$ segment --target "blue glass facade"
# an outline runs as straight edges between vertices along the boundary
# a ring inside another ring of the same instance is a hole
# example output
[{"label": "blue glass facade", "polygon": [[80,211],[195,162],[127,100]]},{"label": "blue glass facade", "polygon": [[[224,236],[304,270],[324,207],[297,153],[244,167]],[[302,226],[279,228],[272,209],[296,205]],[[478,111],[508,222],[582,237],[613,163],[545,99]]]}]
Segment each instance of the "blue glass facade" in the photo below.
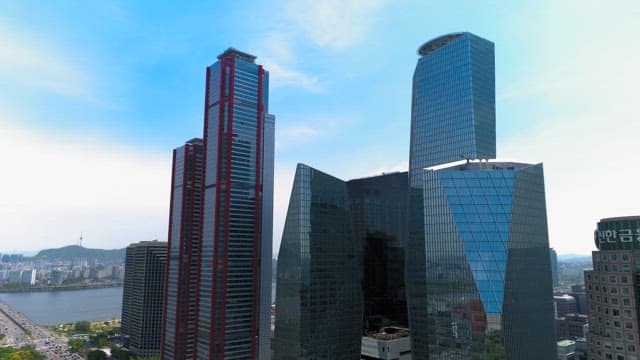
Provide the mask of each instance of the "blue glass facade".
[{"label": "blue glass facade", "polygon": [[494,43],[469,33],[458,33],[440,37],[424,44],[418,51],[421,56],[416,67],[413,78],[410,156],[410,174],[417,174],[426,167],[466,159],[492,159],[496,157],[495,125],[495,88],[494,65]]},{"label": "blue glass facade", "polygon": [[360,346],[362,326],[362,298],[361,279],[357,245],[352,231],[346,182],[299,163],[296,172],[278,258],[276,302],[276,323],[273,345],[275,360],[314,360],[360,360]]},{"label": "blue glass facade", "polygon": [[413,226],[417,221],[424,232],[421,237],[415,229],[410,241],[422,251],[407,258],[407,285],[410,289],[409,307],[414,357],[422,359],[551,359],[555,357],[555,341],[545,199],[542,166],[516,163],[472,162],[423,172],[421,182],[423,190],[422,220],[412,218]]}]

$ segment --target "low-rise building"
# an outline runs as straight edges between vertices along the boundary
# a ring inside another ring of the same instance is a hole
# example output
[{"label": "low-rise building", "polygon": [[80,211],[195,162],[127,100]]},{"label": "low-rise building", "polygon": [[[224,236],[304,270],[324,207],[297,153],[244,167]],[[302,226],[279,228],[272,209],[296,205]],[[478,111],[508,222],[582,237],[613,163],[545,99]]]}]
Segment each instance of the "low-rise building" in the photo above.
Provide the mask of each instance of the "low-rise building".
[{"label": "low-rise building", "polygon": [[568,314],[563,317],[556,320],[556,324],[557,336],[558,340],[574,340],[578,338],[585,338],[588,330],[588,316],[581,314]]},{"label": "low-rise building", "polygon": [[388,360],[412,360],[410,338],[408,329],[392,327],[388,327],[377,333],[367,335],[362,337],[361,348],[361,360],[368,360],[381,359]]},{"label": "low-rise building", "polygon": [[571,340],[562,340],[557,343],[558,355],[557,360],[576,360],[575,349],[575,341]]},{"label": "low-rise building", "polygon": [[577,304],[576,300],[573,296],[566,294],[559,295],[554,295],[553,299],[555,308],[556,318],[557,319],[561,318],[568,314],[573,314],[577,313]]}]

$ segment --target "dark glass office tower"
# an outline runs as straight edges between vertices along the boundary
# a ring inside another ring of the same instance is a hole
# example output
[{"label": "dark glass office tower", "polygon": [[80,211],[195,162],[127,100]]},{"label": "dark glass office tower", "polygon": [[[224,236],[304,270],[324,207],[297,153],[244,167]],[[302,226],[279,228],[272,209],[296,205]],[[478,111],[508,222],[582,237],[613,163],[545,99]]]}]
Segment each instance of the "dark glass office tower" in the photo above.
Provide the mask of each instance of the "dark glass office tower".
[{"label": "dark glass office tower", "polygon": [[357,247],[353,235],[349,212],[349,201],[345,182],[299,163],[296,171],[278,259],[276,303],[276,323],[273,347],[275,360],[324,359],[329,360],[360,359],[360,348],[362,321],[361,279]]},{"label": "dark glass office tower", "polygon": [[161,355],[162,359],[191,359],[195,352],[195,342],[197,319],[197,307],[201,241],[203,174],[203,140],[196,138],[188,141],[185,145],[174,150],[173,155],[173,162],[168,247],[167,275],[162,336]]},{"label": "dark glass office tower", "polygon": [[385,326],[408,327],[406,296],[404,249],[407,231],[406,221],[408,202],[408,183],[407,172],[401,172],[347,181],[351,217],[358,249],[362,254],[364,313],[363,329],[365,333],[378,331]]},{"label": "dark glass office tower", "polygon": [[268,359],[270,352],[270,314],[273,187],[274,119],[268,112],[268,73],[255,62],[256,57],[230,48],[218,57],[219,61],[207,68],[204,141],[205,147],[205,176],[199,309],[197,341],[197,359]]},{"label": "dark glass office tower", "polygon": [[422,185],[424,192],[424,252],[413,256],[412,260],[423,264],[418,272],[409,265],[408,286],[416,282],[425,286],[427,296],[423,299],[409,298],[414,358],[425,359],[554,359],[556,352],[544,184],[542,165],[480,161],[429,168],[423,172]]},{"label": "dark glass office tower", "polygon": [[125,339],[125,346],[134,354],[139,357],[149,357],[159,355],[162,329],[162,315],[164,296],[165,271],[167,252],[167,242],[145,241],[129,245],[126,250],[122,311],[122,323],[121,332]]},{"label": "dark glass office tower", "polygon": [[421,169],[431,166],[466,159],[492,159],[496,157],[495,122],[495,105],[494,46],[492,42],[469,33],[456,33],[439,37],[424,44],[417,50],[420,57],[413,76],[410,156],[409,174],[418,174]]}]

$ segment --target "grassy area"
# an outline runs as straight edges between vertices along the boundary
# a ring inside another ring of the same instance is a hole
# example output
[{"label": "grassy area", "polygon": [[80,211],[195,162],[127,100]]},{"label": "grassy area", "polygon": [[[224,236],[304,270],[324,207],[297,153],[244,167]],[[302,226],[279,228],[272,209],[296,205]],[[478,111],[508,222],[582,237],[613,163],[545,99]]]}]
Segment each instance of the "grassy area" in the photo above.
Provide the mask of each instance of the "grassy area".
[{"label": "grassy area", "polygon": [[120,331],[121,321],[118,319],[111,319],[113,320],[101,321],[95,321],[91,322],[87,321],[81,321],[73,323],[60,324],[51,328],[58,333],[69,337],[80,334],[90,336],[100,334],[114,334]]}]

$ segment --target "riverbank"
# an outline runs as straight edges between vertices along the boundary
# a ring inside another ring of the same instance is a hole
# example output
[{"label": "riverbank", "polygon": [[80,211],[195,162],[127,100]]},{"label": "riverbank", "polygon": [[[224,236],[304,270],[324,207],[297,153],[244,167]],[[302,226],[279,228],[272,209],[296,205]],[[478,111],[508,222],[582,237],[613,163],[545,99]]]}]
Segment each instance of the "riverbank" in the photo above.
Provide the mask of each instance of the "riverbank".
[{"label": "riverbank", "polygon": [[74,290],[95,289],[117,287],[123,287],[123,281],[118,281],[116,282],[92,283],[85,284],[87,283],[53,286],[39,287],[11,288],[0,288],[0,293],[17,293],[40,292],[48,292],[67,291]]}]

